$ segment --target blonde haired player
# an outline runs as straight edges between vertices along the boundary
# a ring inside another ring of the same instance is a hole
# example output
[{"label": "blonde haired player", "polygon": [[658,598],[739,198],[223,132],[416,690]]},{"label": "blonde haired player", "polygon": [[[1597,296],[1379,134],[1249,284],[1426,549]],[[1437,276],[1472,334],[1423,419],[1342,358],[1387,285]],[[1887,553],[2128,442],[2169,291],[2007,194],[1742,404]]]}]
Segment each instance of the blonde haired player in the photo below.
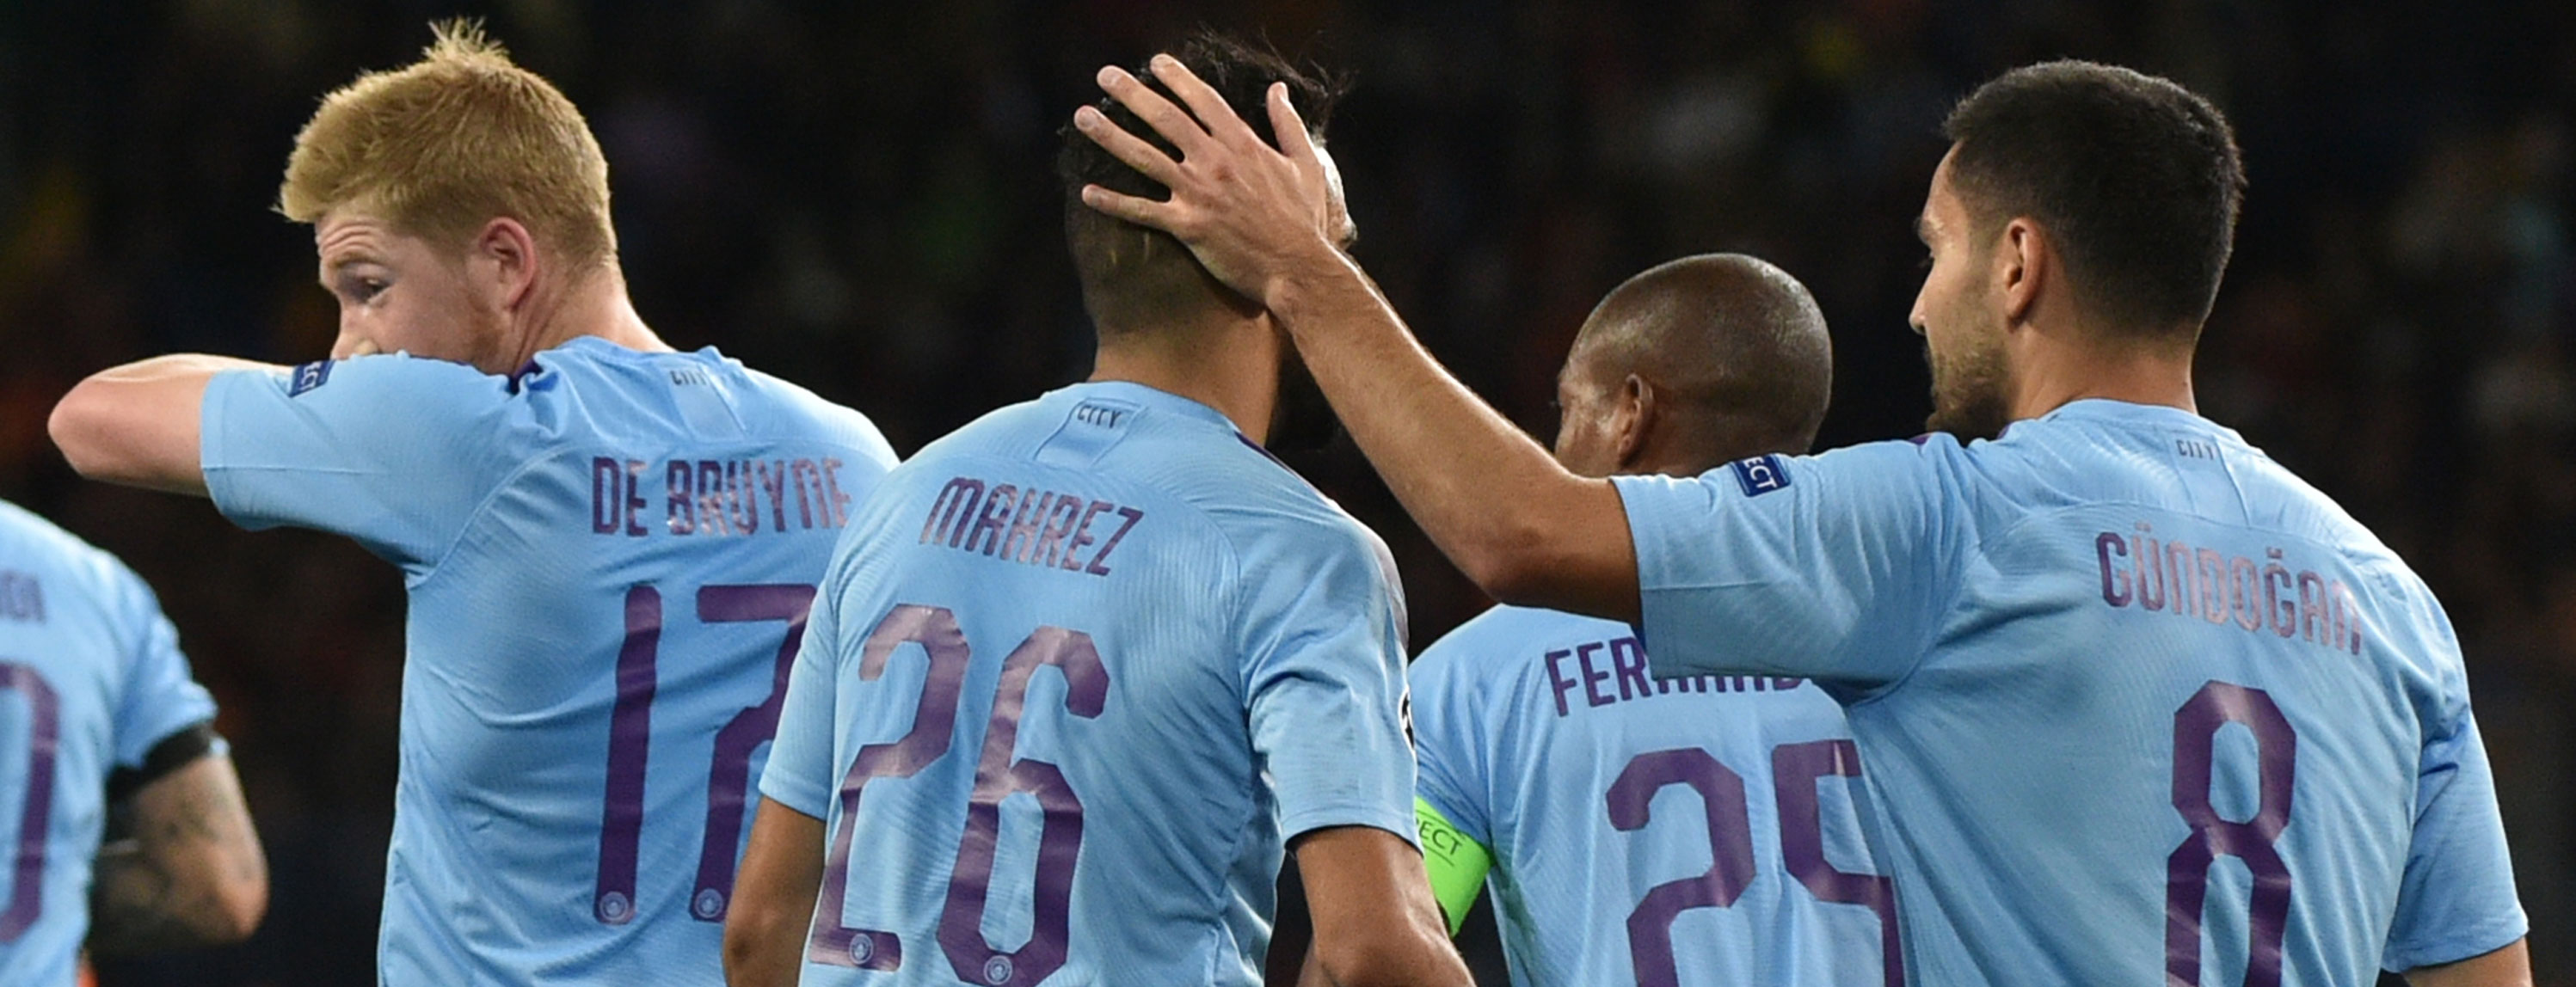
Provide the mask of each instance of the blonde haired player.
[{"label": "blonde haired player", "polygon": [[604,160],[579,111],[544,79],[517,66],[474,26],[442,25],[422,61],[334,91],[298,137],[280,196],[280,211],[315,226],[321,281],[342,306],[332,359],[289,368],[203,355],[166,356],[104,371],[78,385],[55,410],[51,432],[75,467],[92,478],[203,496],[245,528],[293,525],[341,533],[403,569],[410,594],[398,793],[378,962],[383,983],[714,982],[751,779],[757,778],[816,582],[849,510],[895,459],[867,419],[708,350],[675,353],[635,313],[617,265]]}]

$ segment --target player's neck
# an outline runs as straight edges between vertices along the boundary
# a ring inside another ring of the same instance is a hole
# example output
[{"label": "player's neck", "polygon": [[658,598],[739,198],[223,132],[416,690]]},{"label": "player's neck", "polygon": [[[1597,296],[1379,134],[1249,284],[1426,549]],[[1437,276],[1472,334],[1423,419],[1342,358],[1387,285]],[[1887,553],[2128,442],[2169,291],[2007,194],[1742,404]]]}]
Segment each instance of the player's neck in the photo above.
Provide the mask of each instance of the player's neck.
[{"label": "player's neck", "polygon": [[1244,435],[1257,443],[1265,442],[1277,399],[1280,342],[1265,318],[1230,320],[1223,326],[1194,327],[1190,331],[1129,333],[1106,337],[1097,351],[1091,381],[1123,381],[1144,385],[1205,404],[1226,416]]},{"label": "player's neck", "polygon": [[507,364],[513,368],[524,366],[535,354],[584,336],[594,336],[621,347],[646,352],[665,352],[673,349],[646,324],[631,304],[621,270],[612,265],[531,299],[523,323],[529,327],[518,335],[517,345]]},{"label": "player's neck", "polygon": [[2167,406],[2198,413],[2191,375],[2191,348],[2058,339],[2026,351],[2014,367],[2011,410],[2012,420],[2038,417],[2076,400],[2107,399],[2137,404]]}]

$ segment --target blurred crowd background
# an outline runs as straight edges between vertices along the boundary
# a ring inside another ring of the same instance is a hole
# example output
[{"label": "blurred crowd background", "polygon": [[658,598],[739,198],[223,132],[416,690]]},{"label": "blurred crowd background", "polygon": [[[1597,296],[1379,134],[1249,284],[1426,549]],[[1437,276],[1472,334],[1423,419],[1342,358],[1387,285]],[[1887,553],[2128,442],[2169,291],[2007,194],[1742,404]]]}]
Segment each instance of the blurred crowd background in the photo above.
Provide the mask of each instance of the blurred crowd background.
[{"label": "blurred crowd background", "polygon": [[[869,413],[905,453],[982,412],[1085,376],[1090,340],[1064,250],[1052,154],[1099,63],[1133,63],[1198,24],[1249,32],[1350,73],[1358,85],[1330,133],[1362,234],[1357,251],[1428,345],[1479,390],[1545,440],[1553,371],[1591,302],[1632,272],[1684,253],[1738,249],[1774,260],[1810,285],[1836,330],[1836,389],[1824,445],[1913,435],[1929,407],[1919,341],[1905,325],[1923,254],[1908,228],[1943,146],[1935,127],[1949,104],[1982,79],[2025,61],[2077,55],[2168,75],[2210,96],[2235,120],[2252,180],[2236,254],[2201,353],[2202,407],[2338,499],[2424,573],[2448,607],[2467,653],[2544,983],[2576,983],[2576,786],[2576,258],[2570,254],[2576,6],[2338,0],[1643,2],[1156,2],[795,4],[741,0],[443,2],[0,0],[0,491],[124,557],[158,588],[223,716],[276,874],[268,924],[244,947],[105,969],[107,985],[368,983],[392,788],[403,599],[397,573],[342,541],[296,532],[241,533],[201,502],[90,485],[71,474],[43,433],[47,409],[76,379],[113,363],[180,349],[303,362],[328,349],[336,310],[315,283],[310,233],[269,211],[291,136],[327,89],[414,57],[434,16],[472,13],[586,110],[611,162],[617,225],[637,307],[675,345],[711,345]],[[1295,463],[1390,540],[1405,572],[1417,649],[1486,604],[1416,532],[1347,444]],[[1501,978],[1488,931],[1469,942],[1482,974]]]}]

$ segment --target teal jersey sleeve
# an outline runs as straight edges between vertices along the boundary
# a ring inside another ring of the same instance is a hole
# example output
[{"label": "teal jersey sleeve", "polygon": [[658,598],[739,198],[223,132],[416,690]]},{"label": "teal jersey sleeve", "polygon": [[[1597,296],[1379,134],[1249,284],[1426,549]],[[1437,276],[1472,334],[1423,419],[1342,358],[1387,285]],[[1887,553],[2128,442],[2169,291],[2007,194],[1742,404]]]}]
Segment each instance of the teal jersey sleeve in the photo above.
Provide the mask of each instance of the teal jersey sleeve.
[{"label": "teal jersey sleeve", "polygon": [[194,680],[188,661],[179,646],[175,628],[163,614],[153,591],[121,563],[111,562],[113,601],[129,664],[125,688],[115,716],[115,764],[137,768],[157,743],[183,729],[212,719],[217,710],[207,690]]},{"label": "teal jersey sleeve", "polygon": [[1364,825],[1387,830],[1418,844],[1411,812],[1414,762],[1401,725],[1405,682],[1402,619],[1391,561],[1372,537],[1353,526],[1283,519],[1261,523],[1252,533],[1236,535],[1246,578],[1236,584],[1241,594],[1242,654],[1249,656],[1242,683],[1251,740],[1274,782],[1283,839],[1328,826]]},{"label": "teal jersey sleeve", "polygon": [[1628,476],[1613,478],[1628,516],[1638,559],[1644,635],[1658,677],[1705,674],[1763,673],[1810,678],[1849,693],[1877,689],[1904,677],[1930,634],[1957,578],[1959,498],[1947,475],[1958,446],[1944,435],[1917,442],[1883,442],[1806,457],[1761,456],[1719,467],[1698,477]]},{"label": "teal jersey sleeve", "polygon": [[210,496],[225,516],[253,530],[286,524],[342,534],[417,576],[432,567],[516,460],[510,420],[514,410],[507,380],[463,365],[396,354],[305,364],[283,375],[253,370],[222,372],[209,381],[201,409],[201,461]]}]

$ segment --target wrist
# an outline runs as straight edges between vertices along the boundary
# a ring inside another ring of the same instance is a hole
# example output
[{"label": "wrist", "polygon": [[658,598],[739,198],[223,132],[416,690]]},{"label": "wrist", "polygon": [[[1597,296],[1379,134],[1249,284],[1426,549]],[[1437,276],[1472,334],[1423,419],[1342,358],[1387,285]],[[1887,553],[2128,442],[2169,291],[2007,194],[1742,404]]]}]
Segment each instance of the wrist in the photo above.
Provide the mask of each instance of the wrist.
[{"label": "wrist", "polygon": [[1265,309],[1285,325],[1306,321],[1300,317],[1328,304],[1342,292],[1354,288],[1366,290],[1358,269],[1340,249],[1318,238],[1285,259],[1264,282],[1259,300]]}]

